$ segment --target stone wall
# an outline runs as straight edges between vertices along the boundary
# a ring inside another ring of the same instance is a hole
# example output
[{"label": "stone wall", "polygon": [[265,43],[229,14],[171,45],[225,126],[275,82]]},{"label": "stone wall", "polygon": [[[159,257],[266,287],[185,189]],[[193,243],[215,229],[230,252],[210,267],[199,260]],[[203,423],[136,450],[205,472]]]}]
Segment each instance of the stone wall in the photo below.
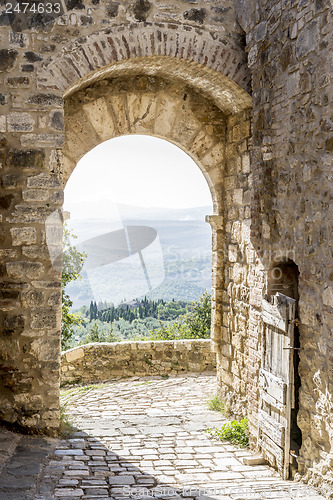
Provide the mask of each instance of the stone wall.
[{"label": "stone wall", "polygon": [[[252,155],[253,197],[252,242],[258,259],[257,276],[252,273],[251,284],[264,294],[270,279],[269,270],[275,262],[293,260],[298,267],[298,309],[300,341],[300,361],[299,372],[301,381],[298,424],[302,432],[303,442],[298,460],[300,473],[306,472],[306,477],[318,485],[333,484],[331,472],[333,468],[333,408],[332,404],[333,384],[333,284],[332,251],[332,178],[333,126],[332,107],[333,87],[332,76],[333,58],[332,3],[328,0],[304,1],[279,1],[253,0],[249,2],[240,0],[236,2],[239,23],[247,33],[247,48],[252,76],[253,100],[253,144]],[[257,339],[248,344],[261,351],[259,321]],[[254,382],[253,387],[257,387],[256,372],[260,365],[258,361],[251,370]],[[250,408],[252,424],[255,421],[256,407]],[[255,300],[256,317],[260,311],[260,300]]]},{"label": "stone wall", "polygon": [[248,336],[250,309],[249,303],[250,289],[248,274],[252,246],[250,237],[252,192],[252,177],[250,168],[251,126],[251,112],[247,111],[229,116],[227,120],[223,193],[224,217],[211,217],[211,224],[215,231],[213,241],[213,283],[214,295],[217,305],[213,304],[212,316],[215,327],[212,337],[215,343],[218,365],[217,377],[221,388],[221,395],[230,401],[234,414],[247,415],[247,405],[248,397],[253,397],[248,392],[248,371],[252,362],[251,347]]},{"label": "stone wall", "polygon": [[248,414],[253,447],[257,436],[258,383],[262,346],[261,299],[269,289],[270,271],[275,263],[292,261],[298,266],[298,308],[300,340],[300,404],[297,421],[303,435],[298,469],[312,480],[329,483],[333,460],[332,381],[333,278],[332,259],[332,156],[333,152],[332,85],[333,52],[332,7],[331,0],[237,0],[213,1],[188,0],[111,2],[99,0],[67,0],[68,12],[45,24],[43,15],[24,24],[20,16],[8,18],[0,6],[0,161],[1,165],[0,304],[0,419],[36,432],[54,432],[59,424],[60,321],[61,305],[61,235],[63,188],[78,159],[91,148],[109,138],[128,133],[157,135],[176,144],[193,157],[207,180],[214,203],[214,214],[209,218],[213,239],[212,333],[218,362],[218,376],[222,394],[229,398],[235,412]]},{"label": "stone wall", "polygon": [[117,377],[147,376],[177,374],[188,372],[211,372],[216,370],[216,356],[212,350],[210,340],[181,340],[177,341],[146,341],[134,342],[98,343],[89,344],[74,348],[63,353],[61,359],[61,383],[84,383],[101,382]]}]

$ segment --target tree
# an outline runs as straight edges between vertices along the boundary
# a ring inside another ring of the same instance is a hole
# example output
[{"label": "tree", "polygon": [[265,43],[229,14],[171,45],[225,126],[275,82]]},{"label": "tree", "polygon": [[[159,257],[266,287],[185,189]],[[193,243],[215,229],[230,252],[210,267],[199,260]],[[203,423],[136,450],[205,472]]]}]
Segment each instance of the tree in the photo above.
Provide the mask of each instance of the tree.
[{"label": "tree", "polygon": [[67,347],[68,348],[73,335],[73,327],[81,324],[81,319],[74,314],[70,312],[70,308],[72,307],[73,303],[65,290],[66,286],[71,282],[81,278],[80,272],[81,272],[84,262],[87,255],[78,251],[75,246],[71,246],[70,238],[78,238],[73,234],[72,234],[65,222],[63,232],[63,255],[62,278],[62,309],[61,338],[61,346],[64,351]]},{"label": "tree", "polygon": [[121,341],[121,337],[117,333],[113,331],[113,326],[111,323],[110,328],[110,329],[107,336],[106,337],[106,341],[110,343],[115,342],[119,342]]},{"label": "tree", "polygon": [[160,325],[159,328],[154,328],[150,333],[149,338],[153,340],[169,340],[210,338],[211,322],[211,296],[206,290],[199,301],[195,301],[192,311],[178,317],[178,319],[170,325],[164,325],[160,319],[159,321]]},{"label": "tree", "polygon": [[101,331],[99,327],[102,326],[99,322],[98,320],[95,320],[91,326],[90,330],[86,339],[87,343],[96,342],[104,342],[105,340],[105,336],[103,332],[104,331]]}]

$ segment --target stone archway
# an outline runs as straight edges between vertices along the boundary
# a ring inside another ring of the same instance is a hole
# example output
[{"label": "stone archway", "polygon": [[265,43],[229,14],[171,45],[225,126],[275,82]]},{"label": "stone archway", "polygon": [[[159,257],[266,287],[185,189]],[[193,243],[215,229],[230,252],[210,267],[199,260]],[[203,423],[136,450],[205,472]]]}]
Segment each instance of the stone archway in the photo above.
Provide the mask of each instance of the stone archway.
[{"label": "stone archway", "polygon": [[[183,66],[183,75],[190,81],[194,78],[198,81],[207,75],[210,87],[215,82],[223,81],[223,85],[220,90],[232,89],[244,98],[247,93],[251,93],[251,78],[247,65],[247,56],[235,33],[229,33],[224,30],[220,32],[177,23],[129,23],[114,26],[110,28],[92,33],[72,40],[58,53],[41,64],[37,76],[37,88],[42,91],[59,91],[67,92],[81,85],[83,80],[89,80],[98,78],[100,73],[113,66],[125,61],[127,68],[129,62],[137,61],[140,66],[149,65],[149,61],[152,57],[162,59],[163,71],[170,76],[179,74],[178,64]],[[189,62],[199,65],[193,73]]]},{"label": "stone archway", "polygon": [[[210,220],[213,230],[213,337],[218,354],[226,343],[230,352],[232,340],[224,338],[228,319],[228,300],[225,294],[225,254],[234,266],[232,242],[237,238],[247,246],[249,242],[246,228],[249,224],[250,200],[249,195],[250,95],[229,77],[243,74],[240,83],[248,89],[248,80],[242,68],[245,59],[242,51],[236,47],[227,51],[221,72],[217,72],[209,62],[211,55],[206,54],[206,33],[193,35],[202,46],[201,64],[196,61],[194,38],[188,37],[186,43],[188,60],[176,56],[154,53],[145,57],[137,57],[111,62],[95,57],[94,34],[90,39],[90,54],[95,66],[85,66],[79,74],[74,63],[80,52],[80,42],[39,66],[36,83],[39,93],[29,98],[30,106],[49,117],[50,133],[24,133],[21,138],[21,150],[14,141],[8,151],[5,177],[6,189],[14,194],[8,206],[7,231],[12,239],[13,250],[4,269],[6,297],[14,293],[21,300],[8,299],[8,307],[3,311],[2,326],[11,334],[3,341],[1,370],[4,374],[0,416],[2,420],[36,432],[54,432],[59,424],[59,382],[61,295],[61,269],[55,260],[61,240],[61,210],[64,185],[79,158],[96,145],[112,137],[130,133],[154,135],[173,142],[190,155],[201,169],[209,185],[214,203],[214,213]],[[225,364],[218,377],[232,387],[233,381]],[[246,265],[242,263],[238,269],[238,281],[242,282]],[[16,182],[17,166],[21,166],[20,183]],[[216,44],[222,52],[224,41],[216,39]],[[244,231],[238,231],[235,225],[244,224]],[[61,71],[67,76],[64,80],[58,78]],[[67,65],[69,57],[73,65],[71,71]],[[38,123],[42,126],[46,119],[41,118]],[[63,114],[66,129],[63,134]],[[62,108],[62,95],[66,103]]]},{"label": "stone archway", "polygon": [[[63,183],[65,184],[80,158],[103,141],[122,135],[135,134],[153,135],[174,143],[190,155],[201,170],[211,191],[214,215],[208,218],[213,230],[213,308],[212,337],[217,344],[221,341],[221,322],[224,256],[221,250],[225,240],[224,228],[225,196],[224,178],[227,161],[232,157],[230,151],[233,140],[227,137],[228,125],[230,134],[230,105],[227,98],[220,108],[210,99],[202,95],[194,88],[178,78],[173,80],[161,77],[155,67],[154,74],[143,74],[142,68],[137,75],[138,67],[129,61],[127,71],[124,63],[120,69],[116,67],[106,73],[105,78],[92,78],[88,86],[84,85],[80,90],[69,92],[65,100],[65,143],[62,151],[63,169]],[[249,119],[248,112],[235,114],[237,126],[245,126]],[[243,100],[232,102],[232,108],[243,106],[246,99],[243,94]],[[146,60],[144,68],[154,67],[156,61]]]}]

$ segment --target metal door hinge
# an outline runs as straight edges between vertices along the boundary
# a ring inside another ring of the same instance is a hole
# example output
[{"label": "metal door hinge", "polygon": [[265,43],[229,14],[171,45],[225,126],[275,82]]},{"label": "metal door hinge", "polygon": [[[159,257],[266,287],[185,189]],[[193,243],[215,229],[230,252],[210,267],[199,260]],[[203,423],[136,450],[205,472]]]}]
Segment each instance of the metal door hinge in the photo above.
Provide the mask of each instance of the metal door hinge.
[{"label": "metal door hinge", "polygon": [[292,320],[288,320],[288,323],[291,324],[295,324],[297,326],[301,325],[300,324],[300,320],[297,318],[296,318]]}]

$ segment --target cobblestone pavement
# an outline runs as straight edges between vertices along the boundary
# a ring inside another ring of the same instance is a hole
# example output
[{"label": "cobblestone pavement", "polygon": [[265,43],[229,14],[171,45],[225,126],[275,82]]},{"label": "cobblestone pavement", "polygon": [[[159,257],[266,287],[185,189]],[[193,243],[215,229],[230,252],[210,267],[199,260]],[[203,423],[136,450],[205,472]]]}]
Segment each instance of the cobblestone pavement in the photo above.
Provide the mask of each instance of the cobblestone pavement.
[{"label": "cobblestone pavement", "polygon": [[[206,400],[216,392],[214,375],[185,375],[164,379],[160,377],[145,379],[134,378],[68,391],[63,400],[70,420],[78,430],[72,432],[70,438],[59,440],[14,436],[14,442],[6,449],[6,440],[0,441],[0,450],[7,449],[2,453],[3,465],[0,481],[0,500],[64,500],[75,499],[96,500],[140,498],[147,500],[153,496],[163,499],[177,497],[224,500],[298,499],[317,500],[325,498],[306,486],[290,481],[283,481],[273,469],[265,465],[247,466],[242,463],[242,458],[253,455],[248,451],[223,443],[209,436],[205,429],[222,424],[225,420],[220,414],[209,410]],[[32,495],[32,480],[35,488]]]}]

